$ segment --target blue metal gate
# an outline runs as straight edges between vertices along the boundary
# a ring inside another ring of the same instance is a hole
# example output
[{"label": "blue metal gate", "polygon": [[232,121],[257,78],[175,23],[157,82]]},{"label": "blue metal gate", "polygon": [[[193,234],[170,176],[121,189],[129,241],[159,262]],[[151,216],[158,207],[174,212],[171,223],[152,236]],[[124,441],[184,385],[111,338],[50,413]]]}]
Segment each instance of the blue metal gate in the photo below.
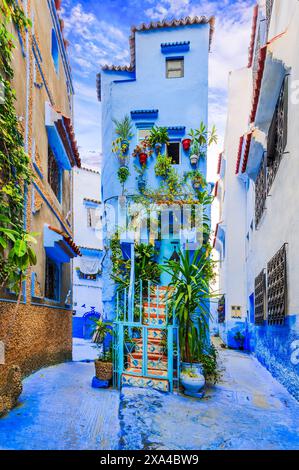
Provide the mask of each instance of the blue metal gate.
[{"label": "blue metal gate", "polygon": [[117,313],[114,325],[114,386],[119,389],[124,385],[132,385],[155,388],[160,390],[172,392],[174,388],[178,388],[179,380],[179,346],[178,329],[173,312],[169,312],[169,289],[150,282],[144,283],[140,280],[135,286],[133,309],[129,309],[129,294],[126,288],[118,292],[116,306]]}]

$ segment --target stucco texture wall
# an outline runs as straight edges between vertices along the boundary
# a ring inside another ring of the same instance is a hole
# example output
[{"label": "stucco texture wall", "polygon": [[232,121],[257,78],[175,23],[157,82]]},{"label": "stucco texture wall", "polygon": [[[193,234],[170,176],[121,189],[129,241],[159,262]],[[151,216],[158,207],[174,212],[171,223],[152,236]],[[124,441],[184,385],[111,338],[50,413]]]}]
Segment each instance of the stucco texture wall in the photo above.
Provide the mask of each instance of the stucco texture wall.
[{"label": "stucco texture wall", "polygon": [[16,313],[16,303],[10,303],[4,304],[0,303],[0,337],[5,345],[5,364],[0,365],[0,415],[5,409],[6,396],[13,395],[15,390],[16,382],[11,374],[14,366],[19,366],[21,375],[23,377],[44,366],[71,360],[72,356],[72,316],[71,311],[59,310],[21,304]]}]

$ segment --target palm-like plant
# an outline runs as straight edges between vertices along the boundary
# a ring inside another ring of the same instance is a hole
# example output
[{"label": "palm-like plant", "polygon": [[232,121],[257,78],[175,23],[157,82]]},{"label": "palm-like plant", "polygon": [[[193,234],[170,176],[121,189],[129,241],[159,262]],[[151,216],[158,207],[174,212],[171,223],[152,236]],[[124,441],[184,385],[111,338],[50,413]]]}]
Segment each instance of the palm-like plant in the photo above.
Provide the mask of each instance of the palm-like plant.
[{"label": "palm-like plant", "polygon": [[216,128],[214,125],[210,131],[209,131],[206,125],[201,121],[199,129],[191,130],[189,136],[191,137],[192,143],[191,153],[204,156],[206,153],[208,147],[214,143],[217,143],[217,139]]},{"label": "palm-like plant", "polygon": [[133,137],[132,128],[132,122],[129,116],[130,115],[125,115],[125,117],[121,120],[113,119],[113,123],[115,124],[115,130],[116,134],[120,137],[122,141],[128,141]]},{"label": "palm-like plant", "polygon": [[209,329],[209,320],[210,316],[208,300],[214,296],[210,291],[209,283],[213,276],[212,260],[208,256],[206,250],[197,249],[192,256],[189,251],[184,252],[178,251],[179,260],[170,260],[161,268],[166,272],[171,275],[172,279],[170,286],[174,288],[172,296],[172,306],[179,323],[179,338],[181,355],[183,362],[193,363],[204,351],[207,346],[207,337]]}]

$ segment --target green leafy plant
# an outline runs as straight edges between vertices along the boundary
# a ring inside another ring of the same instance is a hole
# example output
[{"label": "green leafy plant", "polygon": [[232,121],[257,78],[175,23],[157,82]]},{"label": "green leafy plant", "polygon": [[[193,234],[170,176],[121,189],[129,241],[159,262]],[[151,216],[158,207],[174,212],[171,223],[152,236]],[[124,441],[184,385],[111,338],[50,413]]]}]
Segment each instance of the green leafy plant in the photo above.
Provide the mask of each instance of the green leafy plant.
[{"label": "green leafy plant", "polygon": [[194,171],[185,172],[184,177],[184,182],[187,182],[189,179],[192,183],[195,181],[201,182],[200,183],[202,188],[205,188],[207,185],[207,183],[202,173],[198,170],[192,170]]},{"label": "green leafy plant", "polygon": [[109,333],[111,335],[113,334],[112,323],[106,322],[103,321],[102,318],[97,318],[99,319],[94,318],[93,320],[94,324],[93,333],[93,338],[95,343],[99,350],[99,359],[103,362],[111,362],[109,355],[109,350],[105,350],[105,344],[104,344],[106,337]]},{"label": "green leafy plant", "polygon": [[117,175],[119,180],[122,185],[126,182],[130,174],[129,168],[126,166],[121,166],[118,170],[118,171]]},{"label": "green leafy plant", "polygon": [[122,141],[129,141],[133,136],[134,135],[132,131],[132,122],[129,116],[125,114],[125,117],[121,120],[113,119],[113,123],[115,124],[115,132],[119,137]]},{"label": "green leafy plant", "polygon": [[191,139],[191,145],[190,154],[199,155],[197,156],[206,157],[207,148],[214,143],[217,143],[218,137],[217,139],[216,128],[217,127],[213,126],[210,132],[205,124],[201,121],[199,129],[194,129],[196,130],[191,129],[189,135]]},{"label": "green leafy plant", "polygon": [[166,127],[160,127],[154,126],[150,131],[149,139],[148,139],[151,146],[152,147],[153,147],[157,144],[167,144],[169,140],[168,131]]},{"label": "green leafy plant", "polygon": [[119,137],[113,141],[112,144],[112,151],[116,156],[118,159],[119,163],[121,166],[125,166],[127,164],[128,158],[126,152],[126,145],[123,145],[122,143],[122,139]]},{"label": "green leafy plant", "polygon": [[24,227],[23,216],[25,197],[25,188],[30,184],[32,176],[29,158],[24,149],[24,144],[19,122],[15,108],[16,93],[11,84],[14,74],[12,61],[15,37],[10,32],[10,23],[14,23],[21,32],[26,28],[30,27],[31,23],[26,17],[22,9],[12,0],[2,0],[0,7],[0,68],[1,72],[0,79],[0,84],[4,89],[4,103],[0,104],[0,211],[1,215],[0,224],[0,287],[5,286],[18,293],[20,297],[22,282],[25,278],[27,269],[36,263],[36,258],[30,244],[35,243],[34,234],[27,233]]},{"label": "green leafy plant", "polygon": [[172,157],[166,155],[158,154],[154,168],[156,176],[159,176],[163,178],[166,178],[172,167]]},{"label": "green leafy plant", "polygon": [[209,329],[209,307],[208,303],[213,294],[211,294],[209,285],[211,278],[211,266],[213,263],[207,255],[206,250],[201,248],[195,251],[192,257],[189,251],[184,252],[178,251],[179,261],[168,260],[162,269],[170,275],[172,280],[170,284],[174,289],[172,296],[172,302],[179,324],[179,337],[182,360],[192,364],[197,357],[202,354],[207,344],[207,337]]}]

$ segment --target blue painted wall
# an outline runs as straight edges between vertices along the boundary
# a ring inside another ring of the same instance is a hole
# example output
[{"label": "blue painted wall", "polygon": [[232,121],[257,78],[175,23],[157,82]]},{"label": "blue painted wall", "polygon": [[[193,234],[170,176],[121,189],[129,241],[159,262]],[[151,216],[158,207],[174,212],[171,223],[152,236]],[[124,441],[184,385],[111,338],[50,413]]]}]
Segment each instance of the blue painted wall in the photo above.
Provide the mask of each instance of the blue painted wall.
[{"label": "blue painted wall", "polygon": [[[157,118],[139,119],[134,120],[134,137],[130,143],[130,156],[136,145],[138,137],[138,127],[149,128],[153,125],[169,127],[174,126],[185,126],[185,134],[171,135],[171,139],[184,139],[192,128],[198,128],[201,121],[207,123],[208,109],[208,81],[209,25],[200,24],[169,28],[155,29],[147,31],[136,32],[136,70],[132,72],[120,72],[104,70],[101,75],[102,105],[103,160],[102,175],[102,189],[103,201],[121,194],[122,188],[117,178],[118,162],[111,150],[112,142],[116,138],[112,118],[120,119],[135,110],[158,110]],[[112,301],[114,293],[109,277],[111,266],[107,260],[103,275],[103,295],[104,313],[109,319],[115,315]],[[166,57],[184,57],[184,78],[166,79]],[[127,194],[138,193],[136,175],[133,164],[139,161],[131,156],[129,166],[131,174],[125,186]],[[155,155],[149,159],[146,175],[148,185],[153,189],[159,187],[160,181],[154,174]],[[161,47],[162,43],[189,42],[189,50],[181,51],[165,52]],[[185,153],[181,146],[181,164],[175,166],[181,174],[191,169],[189,154]],[[197,168],[206,176],[206,160],[202,158]],[[168,254],[170,248],[163,247],[162,257]],[[110,204],[115,204],[117,200],[110,200]]]}]

